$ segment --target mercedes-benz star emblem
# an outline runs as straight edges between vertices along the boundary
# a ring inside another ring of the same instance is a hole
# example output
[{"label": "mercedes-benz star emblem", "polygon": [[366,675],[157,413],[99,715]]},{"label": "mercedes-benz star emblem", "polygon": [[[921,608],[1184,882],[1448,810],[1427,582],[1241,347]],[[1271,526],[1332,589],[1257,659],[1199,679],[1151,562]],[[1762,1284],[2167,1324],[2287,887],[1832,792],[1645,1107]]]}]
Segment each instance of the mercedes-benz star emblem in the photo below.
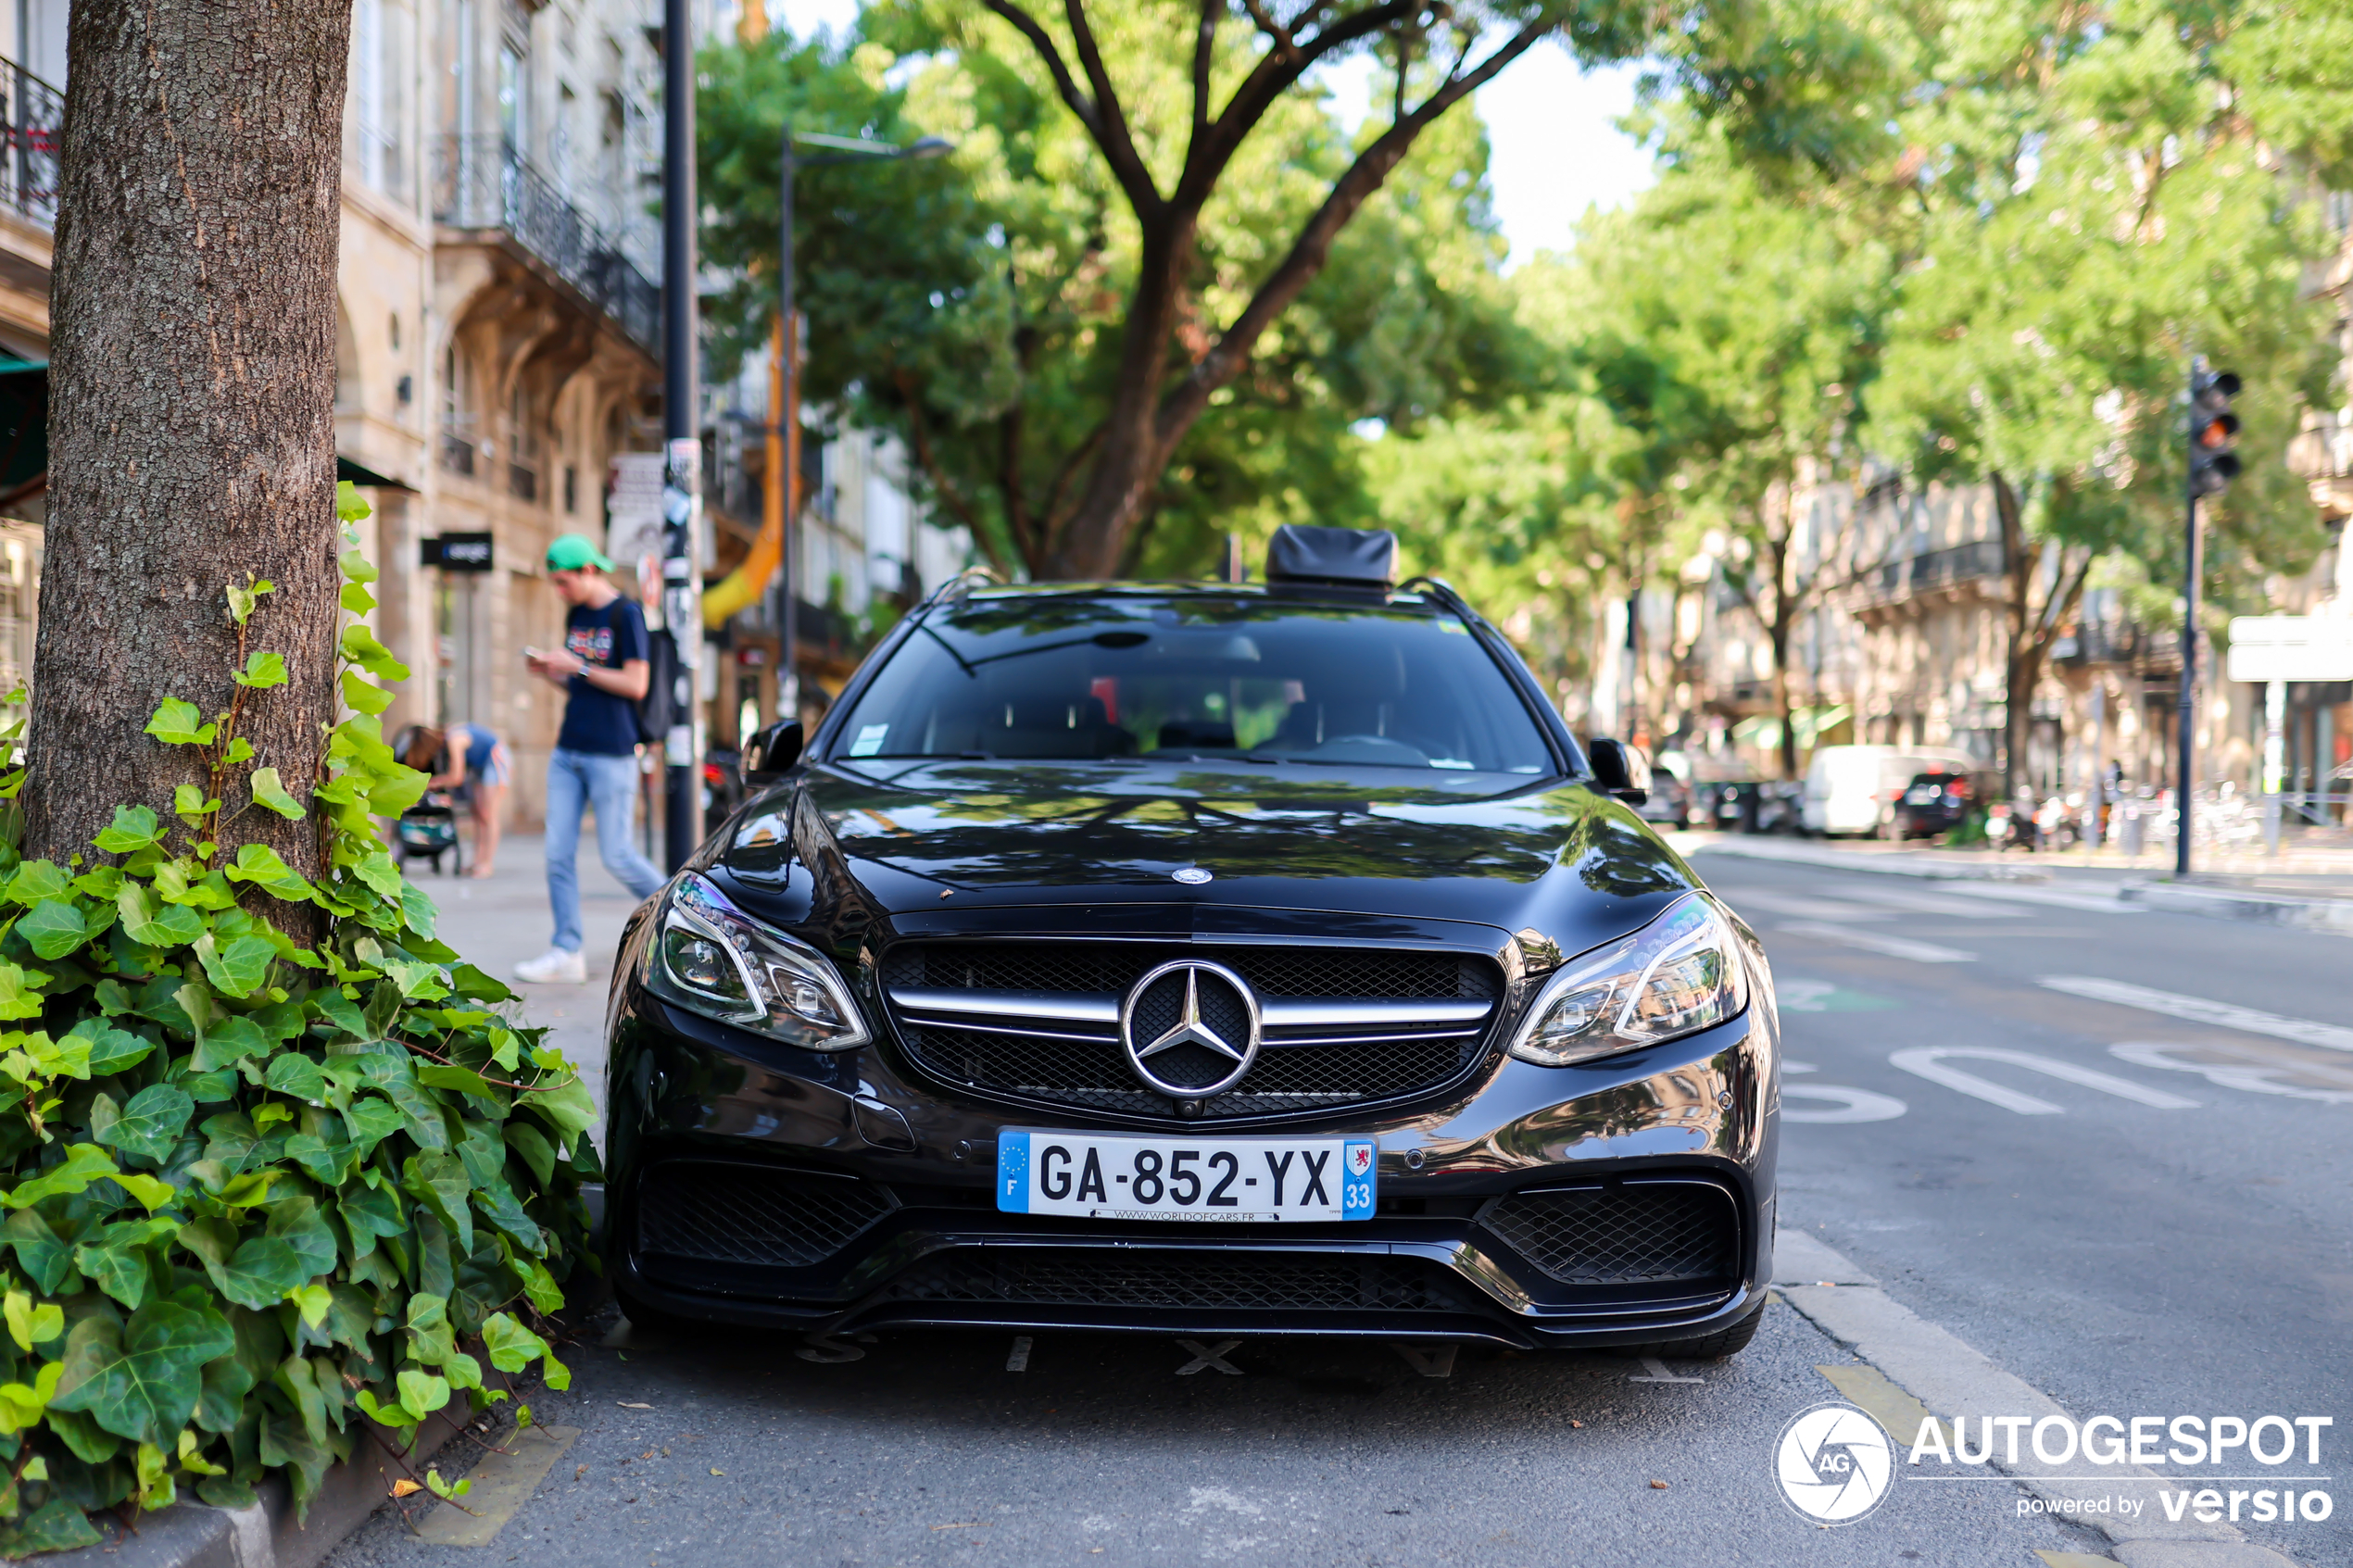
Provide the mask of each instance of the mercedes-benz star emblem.
[{"label": "mercedes-benz star emblem", "polygon": [[1177,883],[1189,885],[1203,884],[1213,880],[1214,873],[1205,869],[1198,867],[1188,867],[1173,872],[1172,878]]},{"label": "mercedes-benz star emblem", "polygon": [[1260,1047],[1262,1021],[1257,999],[1242,977],[1225,966],[1202,960],[1182,960],[1158,965],[1139,979],[1125,997],[1120,1013],[1121,1040],[1135,1073],[1147,1085],[1176,1099],[1202,1099],[1226,1092],[1248,1074]]}]

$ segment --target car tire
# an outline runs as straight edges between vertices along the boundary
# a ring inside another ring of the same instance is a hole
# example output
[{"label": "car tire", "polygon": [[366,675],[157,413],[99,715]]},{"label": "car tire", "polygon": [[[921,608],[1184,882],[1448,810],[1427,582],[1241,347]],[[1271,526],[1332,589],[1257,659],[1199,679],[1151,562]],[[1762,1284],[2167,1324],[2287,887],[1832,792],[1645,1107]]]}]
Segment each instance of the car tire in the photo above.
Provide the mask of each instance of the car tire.
[{"label": "car tire", "polygon": [[1762,1305],[1742,1321],[1700,1338],[1618,1348],[1617,1354],[1629,1358],[1655,1358],[1665,1361],[1723,1361],[1742,1351],[1754,1340],[1761,1327],[1765,1310]]}]

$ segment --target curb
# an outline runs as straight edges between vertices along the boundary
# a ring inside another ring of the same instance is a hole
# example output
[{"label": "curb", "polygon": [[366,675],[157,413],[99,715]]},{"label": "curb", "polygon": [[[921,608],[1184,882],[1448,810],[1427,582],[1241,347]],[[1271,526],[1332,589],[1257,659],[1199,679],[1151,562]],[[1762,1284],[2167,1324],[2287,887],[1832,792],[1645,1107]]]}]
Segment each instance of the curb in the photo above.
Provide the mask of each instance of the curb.
[{"label": "curb", "polygon": [[2166,911],[2270,924],[2353,937],[2353,898],[2300,899],[2256,893],[2146,881],[2129,881],[2117,892],[2119,899]]},{"label": "curb", "polygon": [[[137,1519],[135,1533],[109,1519],[100,1544],[41,1558],[47,1568],[314,1568],[387,1501],[396,1472],[385,1447],[371,1442],[364,1455],[328,1469],[306,1521],[297,1521],[286,1482],[274,1475],[258,1487],[257,1502],[233,1511],[193,1502],[176,1503]],[[443,1411],[421,1427],[419,1448],[404,1461],[421,1470],[459,1432],[461,1422]],[[363,1421],[362,1433],[371,1428],[389,1445],[396,1441],[389,1430]]]}]

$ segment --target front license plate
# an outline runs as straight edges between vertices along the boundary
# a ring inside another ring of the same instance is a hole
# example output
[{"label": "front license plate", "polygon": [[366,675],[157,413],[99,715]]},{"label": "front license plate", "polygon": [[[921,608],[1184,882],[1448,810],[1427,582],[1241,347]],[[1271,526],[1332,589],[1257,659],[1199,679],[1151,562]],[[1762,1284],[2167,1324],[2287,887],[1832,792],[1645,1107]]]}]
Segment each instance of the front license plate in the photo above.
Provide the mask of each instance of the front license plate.
[{"label": "front license plate", "polygon": [[1110,1220],[1295,1222],[1369,1220],[1375,1211],[1375,1143],[1368,1139],[1165,1138],[1008,1130],[998,1140],[997,1206],[1000,1211],[1067,1215]]}]

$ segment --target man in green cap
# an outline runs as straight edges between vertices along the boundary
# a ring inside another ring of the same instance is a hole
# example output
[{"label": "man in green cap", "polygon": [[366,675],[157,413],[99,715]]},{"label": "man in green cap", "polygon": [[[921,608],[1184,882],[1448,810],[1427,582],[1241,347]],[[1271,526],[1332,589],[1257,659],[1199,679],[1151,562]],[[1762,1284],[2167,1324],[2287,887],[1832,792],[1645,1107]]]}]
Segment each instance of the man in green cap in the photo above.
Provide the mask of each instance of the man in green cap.
[{"label": "man in green cap", "polygon": [[633,828],[638,790],[636,702],[645,696],[650,679],[648,633],[641,609],[601,575],[613,564],[580,533],[566,533],[550,542],[545,558],[548,580],[570,607],[563,649],[528,654],[528,668],[568,693],[564,719],[548,766],[545,863],[555,927],[550,951],[516,966],[515,974],[529,983],[583,983],[588,978],[584,956],[576,858],[583,809],[595,812],[599,853],[605,868],[641,899],[656,892],[664,879],[635,847]]}]

